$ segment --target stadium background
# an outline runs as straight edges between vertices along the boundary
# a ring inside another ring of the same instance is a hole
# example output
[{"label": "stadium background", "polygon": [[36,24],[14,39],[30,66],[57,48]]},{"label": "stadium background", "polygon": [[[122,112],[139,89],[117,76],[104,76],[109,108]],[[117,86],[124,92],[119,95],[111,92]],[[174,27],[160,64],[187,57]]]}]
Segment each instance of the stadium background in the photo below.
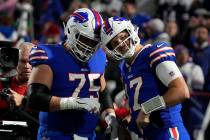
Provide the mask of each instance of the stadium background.
[{"label": "stadium background", "polygon": [[[93,8],[101,13],[104,19],[111,16],[122,16],[131,20],[133,24],[139,27],[139,35],[143,44],[153,43],[157,41],[166,41],[174,48],[177,56],[177,64],[184,76],[191,92],[191,98],[183,103],[183,110],[182,112],[185,124],[191,136],[192,140],[200,140],[199,138],[203,129],[205,129],[207,123],[203,123],[205,117],[210,116],[206,113],[209,108],[208,106],[210,95],[210,36],[209,32],[210,26],[210,1],[206,0],[68,0],[0,0],[0,41],[14,41],[17,47],[22,42],[27,41],[35,43],[56,43],[60,42],[64,39],[63,24],[71,13],[78,8],[87,7]],[[107,66],[106,77],[108,81],[109,92],[112,94],[118,104],[121,104],[121,94],[123,89],[119,77],[120,76],[117,70],[117,66],[118,62],[110,61]],[[30,116],[36,119],[38,115],[35,113],[29,113],[28,119],[31,120]],[[35,127],[37,125],[31,125]]]}]

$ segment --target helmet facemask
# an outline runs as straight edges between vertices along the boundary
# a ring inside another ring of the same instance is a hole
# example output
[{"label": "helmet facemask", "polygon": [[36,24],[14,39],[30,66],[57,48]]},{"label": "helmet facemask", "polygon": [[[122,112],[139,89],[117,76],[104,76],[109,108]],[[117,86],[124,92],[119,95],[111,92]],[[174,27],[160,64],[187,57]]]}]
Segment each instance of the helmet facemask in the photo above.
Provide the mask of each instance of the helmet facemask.
[{"label": "helmet facemask", "polygon": [[67,43],[68,47],[70,50],[74,55],[77,59],[83,62],[84,62],[88,61],[91,56],[96,52],[100,45],[100,43],[99,39],[95,39],[91,38],[88,36],[82,33],[79,33],[79,32],[71,39],[67,39]]},{"label": "helmet facemask", "polygon": [[[131,23],[131,21],[126,19],[122,17],[112,17],[108,19],[107,19],[102,26],[101,31],[101,39],[103,46],[103,47],[105,50],[109,55],[110,56],[117,60],[120,60],[125,58],[129,58],[133,56],[135,51],[136,46],[140,43],[140,40],[138,36],[138,28]],[[123,32],[127,32],[128,35],[122,38],[121,42],[112,44],[111,43],[116,36]]]},{"label": "helmet facemask", "polygon": [[[113,49],[112,49],[113,47],[111,45],[111,40],[110,43],[107,45],[109,46],[108,49],[105,50],[112,55],[116,60],[120,60],[125,58],[129,58],[133,56],[135,51],[136,45],[133,40],[133,38],[129,32],[128,30],[124,30],[130,35],[125,39]],[[121,52],[123,51],[121,50],[127,50],[125,51]],[[126,42],[130,41],[129,42],[129,43]]]}]

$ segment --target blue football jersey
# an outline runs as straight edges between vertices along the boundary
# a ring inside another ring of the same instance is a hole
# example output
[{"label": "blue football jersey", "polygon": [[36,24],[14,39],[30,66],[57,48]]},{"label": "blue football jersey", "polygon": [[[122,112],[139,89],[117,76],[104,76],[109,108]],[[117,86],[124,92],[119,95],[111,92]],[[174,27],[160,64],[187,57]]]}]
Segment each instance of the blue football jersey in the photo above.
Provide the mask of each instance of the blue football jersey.
[{"label": "blue football jersey", "polygon": [[[90,59],[87,63],[83,63],[79,62],[76,58],[67,51],[66,51],[62,45],[56,44],[58,45],[40,45],[36,46],[31,50],[30,57],[30,64],[34,67],[38,65],[44,64],[49,66],[52,70],[53,74],[53,80],[51,89],[51,93],[53,96],[64,97],[68,97],[93,98],[98,98],[98,92],[100,88],[100,78],[103,74],[105,69],[106,61],[106,56],[102,49],[99,49]],[[89,132],[94,130],[96,126],[98,120],[98,116],[90,113],[86,111],[70,110],[64,110],[66,111],[48,112],[40,112],[39,118],[40,122],[40,126],[46,126],[50,130],[58,131],[62,131],[66,133],[72,133]]]},{"label": "blue football jersey", "polygon": [[[121,72],[124,83],[125,83],[126,91],[128,95],[129,99],[129,103],[132,113],[132,119],[131,124],[135,125],[135,121],[137,116],[140,109],[140,104],[146,101],[155,96],[159,95],[163,95],[167,91],[167,87],[159,80],[155,72],[156,66],[162,62],[167,61],[176,61],[174,50],[170,47],[169,48],[168,44],[159,42],[155,44],[151,45],[144,46],[143,48],[136,57],[133,62],[129,65],[123,61],[120,65]],[[170,107],[168,107],[164,110],[152,112],[150,117],[153,121],[153,117],[155,122],[155,123],[159,125],[163,125],[165,127],[169,127],[173,126],[178,122],[182,122],[181,116],[180,115],[181,105],[180,104]]]}]

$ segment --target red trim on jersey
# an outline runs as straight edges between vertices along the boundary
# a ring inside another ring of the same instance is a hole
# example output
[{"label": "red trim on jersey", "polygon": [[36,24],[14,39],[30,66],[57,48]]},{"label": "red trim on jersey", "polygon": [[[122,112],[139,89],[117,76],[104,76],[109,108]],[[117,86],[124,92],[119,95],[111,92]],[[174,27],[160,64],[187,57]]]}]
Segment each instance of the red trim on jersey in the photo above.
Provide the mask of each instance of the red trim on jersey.
[{"label": "red trim on jersey", "polygon": [[177,140],[179,140],[179,133],[177,127],[173,127],[175,128],[169,128],[169,130],[171,137]]}]

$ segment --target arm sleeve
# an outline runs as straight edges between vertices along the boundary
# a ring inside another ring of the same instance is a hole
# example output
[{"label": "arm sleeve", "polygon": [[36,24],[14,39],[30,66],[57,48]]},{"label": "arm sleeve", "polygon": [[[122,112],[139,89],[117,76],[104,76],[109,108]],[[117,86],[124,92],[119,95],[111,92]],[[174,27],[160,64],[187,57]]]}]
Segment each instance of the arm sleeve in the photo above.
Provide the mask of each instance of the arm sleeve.
[{"label": "arm sleeve", "polygon": [[175,63],[176,62],[170,61],[163,61],[165,62],[159,63],[156,67],[156,74],[159,79],[164,85],[168,87],[169,83],[175,79],[179,77],[182,77],[182,75],[177,66]]}]

